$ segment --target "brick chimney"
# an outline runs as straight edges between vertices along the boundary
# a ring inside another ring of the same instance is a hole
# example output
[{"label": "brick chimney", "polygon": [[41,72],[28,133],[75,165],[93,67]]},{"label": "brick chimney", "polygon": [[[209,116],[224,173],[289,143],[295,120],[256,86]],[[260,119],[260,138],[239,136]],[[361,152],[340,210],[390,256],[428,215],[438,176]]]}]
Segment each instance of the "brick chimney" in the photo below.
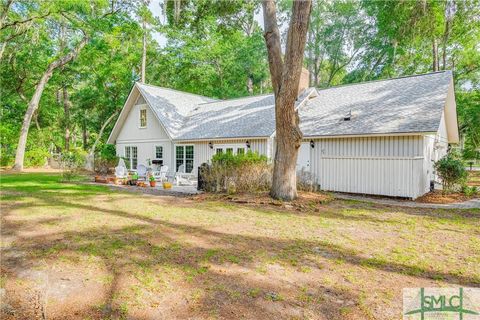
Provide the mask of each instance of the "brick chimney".
[{"label": "brick chimney", "polygon": [[302,67],[302,69],[299,84],[298,91],[297,95],[300,95],[302,92],[304,90],[308,88],[309,88],[309,72],[306,68]]}]

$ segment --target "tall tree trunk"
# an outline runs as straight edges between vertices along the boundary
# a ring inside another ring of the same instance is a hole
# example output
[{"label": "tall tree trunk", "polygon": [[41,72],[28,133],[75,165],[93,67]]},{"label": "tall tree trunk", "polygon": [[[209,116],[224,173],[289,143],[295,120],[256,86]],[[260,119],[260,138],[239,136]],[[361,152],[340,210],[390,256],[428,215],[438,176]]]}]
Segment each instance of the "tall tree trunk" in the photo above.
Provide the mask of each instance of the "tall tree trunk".
[{"label": "tall tree trunk", "polygon": [[147,44],[147,39],[146,24],[145,17],[142,24],[143,30],[143,41],[142,58],[141,82],[144,83],[145,83],[146,79],[146,64]]},{"label": "tall tree trunk", "polygon": [[252,78],[249,76],[248,75],[247,82],[247,90],[249,94],[249,95],[253,95],[254,91],[253,82]]},{"label": "tall tree trunk", "polygon": [[43,92],[46,85],[53,74],[54,70],[66,64],[75,58],[88,41],[88,37],[86,35],[76,47],[66,55],[54,61],[48,65],[47,69],[36,86],[35,91],[28,105],[27,111],[26,111],[21,129],[16,153],[15,162],[13,169],[19,171],[23,171],[24,158],[26,143],[29,129],[34,112],[37,110]]},{"label": "tall tree trunk", "polygon": [[65,85],[62,90],[63,90],[63,100],[64,112],[65,140],[65,151],[69,151],[70,147],[70,119],[70,115],[71,101],[70,101],[67,89]]},{"label": "tall tree trunk", "polygon": [[299,127],[299,119],[298,114],[295,110],[295,101],[297,97],[302,66],[311,8],[311,1],[294,1],[292,5],[292,14],[288,31],[285,55],[285,62],[282,58],[280,35],[276,18],[276,7],[275,2],[266,0],[263,4],[265,38],[272,83],[275,97],[276,145],[272,185],[270,194],[273,198],[285,200],[292,200],[297,197],[296,180],[296,166],[298,151],[301,144],[302,134]]},{"label": "tall tree trunk", "polygon": [[105,129],[110,122],[115,118],[118,113],[118,111],[116,111],[104,122],[94,143],[90,149],[88,154],[87,156],[87,160],[85,165],[85,169],[91,171],[95,170],[94,169],[94,155],[96,150],[96,146],[97,146],[102,136]]},{"label": "tall tree trunk", "polygon": [[87,150],[88,135],[86,123],[85,117],[82,122],[82,142],[83,150]]},{"label": "tall tree trunk", "polygon": [[437,42],[435,38],[432,38],[432,69],[434,72],[438,71],[438,49]]}]

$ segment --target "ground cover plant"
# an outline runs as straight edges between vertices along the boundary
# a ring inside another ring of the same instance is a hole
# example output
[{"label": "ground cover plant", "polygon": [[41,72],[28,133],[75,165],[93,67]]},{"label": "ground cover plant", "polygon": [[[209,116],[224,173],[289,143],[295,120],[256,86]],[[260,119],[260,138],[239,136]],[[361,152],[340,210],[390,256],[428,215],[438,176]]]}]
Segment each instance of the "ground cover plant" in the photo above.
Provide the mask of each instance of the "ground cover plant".
[{"label": "ground cover plant", "polygon": [[333,200],[314,202],[299,211],[294,207],[234,203],[221,199],[172,198],[114,191],[105,186],[91,185],[79,182],[61,183],[61,174],[35,174],[1,175],[1,315],[1,319],[33,319],[45,315],[49,319],[238,319],[401,319],[402,287],[480,286],[480,211],[402,208],[362,202]]}]

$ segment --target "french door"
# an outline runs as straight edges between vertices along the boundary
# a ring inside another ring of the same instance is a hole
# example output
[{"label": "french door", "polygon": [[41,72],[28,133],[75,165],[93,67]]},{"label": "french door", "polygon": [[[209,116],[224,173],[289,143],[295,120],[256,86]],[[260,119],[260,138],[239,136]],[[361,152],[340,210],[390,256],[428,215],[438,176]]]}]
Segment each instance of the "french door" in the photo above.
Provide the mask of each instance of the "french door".
[{"label": "french door", "polygon": [[192,145],[178,145],[175,147],[176,153],[175,151],[176,159],[176,171],[178,171],[181,165],[185,165],[184,166],[185,173],[191,173],[193,169],[194,161],[194,146]]},{"label": "french door", "polygon": [[135,170],[137,169],[138,159],[138,151],[137,146],[125,146],[125,157],[130,166],[129,167],[130,169]]}]

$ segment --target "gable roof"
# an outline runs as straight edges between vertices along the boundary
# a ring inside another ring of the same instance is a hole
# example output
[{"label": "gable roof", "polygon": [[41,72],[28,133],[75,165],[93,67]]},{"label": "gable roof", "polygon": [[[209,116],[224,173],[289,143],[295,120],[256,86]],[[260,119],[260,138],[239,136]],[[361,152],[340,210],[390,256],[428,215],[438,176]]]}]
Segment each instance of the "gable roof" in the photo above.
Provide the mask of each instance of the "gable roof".
[{"label": "gable roof", "polygon": [[[300,127],[305,137],[408,133],[437,132],[447,101],[450,101],[447,109],[455,110],[452,75],[450,71],[443,71],[434,73],[334,87],[322,90],[313,88],[305,90],[298,98],[296,104],[300,118]],[[128,113],[141,94],[169,135],[174,140],[193,140],[252,137],[271,137],[275,131],[275,118],[274,95],[270,94],[218,101],[210,98],[171,89],[136,83],[109,138],[109,144],[114,142]],[[450,121],[449,136],[459,135],[454,111]],[[351,113],[351,121],[344,121],[344,117]]]},{"label": "gable roof", "polygon": [[[409,133],[437,132],[446,103],[449,87],[453,85],[451,71],[446,71],[433,73],[348,85],[319,90],[316,98],[309,100],[305,106],[299,110],[301,122],[300,127],[305,137],[314,136],[330,136]],[[344,119],[351,111],[351,121],[344,121]]]},{"label": "gable roof", "polygon": [[176,137],[186,122],[189,115],[197,105],[207,102],[212,102],[217,100],[202,96],[170,89],[138,83],[136,85],[152,110],[156,115],[165,129],[172,138]]}]

